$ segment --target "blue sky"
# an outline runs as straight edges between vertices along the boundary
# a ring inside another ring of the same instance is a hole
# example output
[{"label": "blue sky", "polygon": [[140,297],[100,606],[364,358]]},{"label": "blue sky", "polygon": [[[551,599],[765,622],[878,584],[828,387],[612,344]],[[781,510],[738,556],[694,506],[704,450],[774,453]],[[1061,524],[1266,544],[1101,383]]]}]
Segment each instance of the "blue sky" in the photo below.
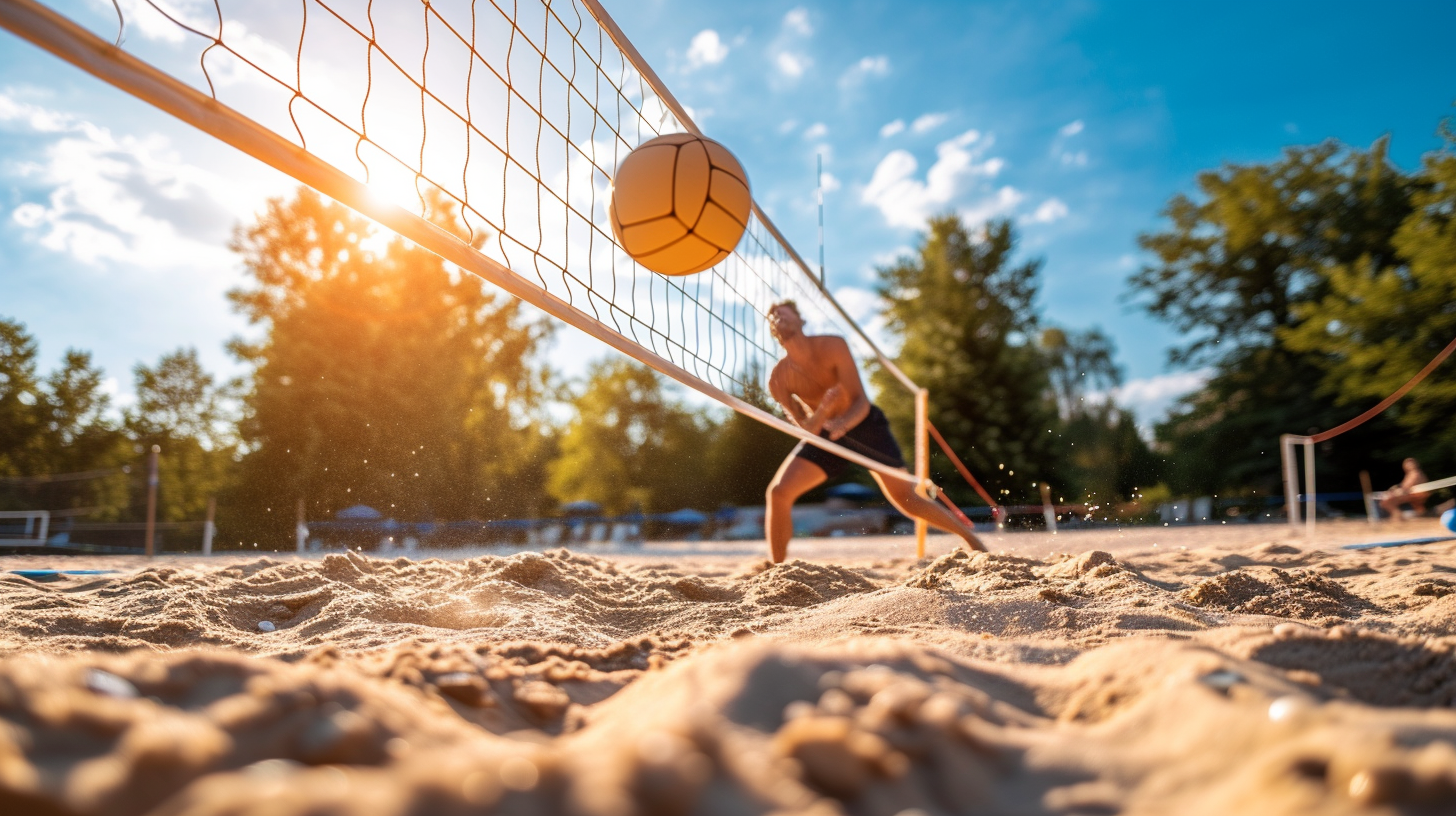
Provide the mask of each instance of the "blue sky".
[{"label": "blue sky", "polygon": [[[806,258],[815,253],[814,169],[816,153],[826,160],[827,263],[831,286],[851,310],[872,322],[874,268],[913,246],[926,215],[954,211],[972,220],[1001,215],[1019,221],[1024,253],[1046,258],[1041,306],[1053,322],[1076,328],[1099,326],[1114,337],[1130,381],[1123,398],[1152,421],[1172,396],[1198,382],[1198,373],[1166,369],[1165,351],[1178,338],[1124,301],[1126,277],[1141,263],[1135,236],[1159,226],[1158,211],[1173,193],[1191,190],[1195,173],[1225,163],[1271,161],[1284,146],[1334,138],[1361,147],[1389,133],[1395,162],[1410,169],[1438,143],[1434,128],[1456,99],[1455,4],[1447,2],[1354,3],[1332,2],[711,3],[662,0],[605,1],[610,12],[708,133],[731,147],[746,165],[759,200]],[[182,345],[196,346],[212,370],[237,373],[221,344],[246,328],[222,297],[242,276],[225,245],[233,225],[248,218],[264,198],[290,189],[289,180],[4,33],[0,36],[0,314],[21,320],[38,336],[47,368],[70,346],[92,350],[126,402],[132,365]],[[111,13],[109,1],[73,0],[56,6],[102,31]],[[572,340],[553,360],[569,373],[606,348]]]}]

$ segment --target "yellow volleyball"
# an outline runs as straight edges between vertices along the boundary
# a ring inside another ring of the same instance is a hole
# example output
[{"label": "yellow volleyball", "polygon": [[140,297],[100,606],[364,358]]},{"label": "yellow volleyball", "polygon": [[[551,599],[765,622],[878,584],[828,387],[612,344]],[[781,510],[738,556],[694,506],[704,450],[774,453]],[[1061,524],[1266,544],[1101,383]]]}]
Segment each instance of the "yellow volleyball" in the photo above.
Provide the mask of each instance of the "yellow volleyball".
[{"label": "yellow volleyball", "polygon": [[646,268],[663,275],[678,276],[702,272],[730,255],[745,231],[752,205],[748,181],[740,162],[724,147],[711,139],[684,133],[659,136],[637,147],[622,162],[613,181],[608,212],[615,237],[627,254]]}]

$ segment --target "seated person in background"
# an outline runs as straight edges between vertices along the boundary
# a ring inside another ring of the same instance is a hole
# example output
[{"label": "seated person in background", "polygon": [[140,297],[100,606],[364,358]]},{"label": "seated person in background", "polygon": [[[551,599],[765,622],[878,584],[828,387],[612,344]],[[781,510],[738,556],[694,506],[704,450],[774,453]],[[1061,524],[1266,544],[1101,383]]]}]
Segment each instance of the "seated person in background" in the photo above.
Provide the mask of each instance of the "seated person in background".
[{"label": "seated person in background", "polygon": [[1405,474],[1401,482],[1387,490],[1379,505],[1394,517],[1402,505],[1408,504],[1417,516],[1424,513],[1426,501],[1430,496],[1430,492],[1412,493],[1412,488],[1429,481],[1415,458],[1406,458],[1403,462]]}]

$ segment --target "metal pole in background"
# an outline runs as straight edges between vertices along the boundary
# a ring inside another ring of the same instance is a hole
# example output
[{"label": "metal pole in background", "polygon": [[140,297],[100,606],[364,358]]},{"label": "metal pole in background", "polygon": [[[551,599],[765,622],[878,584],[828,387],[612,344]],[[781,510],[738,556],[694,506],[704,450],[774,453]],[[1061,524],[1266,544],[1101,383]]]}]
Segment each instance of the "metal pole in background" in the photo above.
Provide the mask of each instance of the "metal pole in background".
[{"label": "metal pole in background", "polygon": [[205,556],[210,556],[212,552],[212,547],[216,529],[214,520],[215,514],[216,501],[215,497],[210,497],[207,506],[202,548],[202,554]]},{"label": "metal pole in background", "polygon": [[1305,533],[1307,537],[1313,538],[1315,534],[1316,514],[1316,497],[1314,441],[1307,438],[1305,442],[1305,485],[1306,491],[1305,502],[1307,506],[1305,524]]},{"label": "metal pole in background", "polygon": [[819,282],[822,289],[825,285],[824,212],[824,199],[822,183],[822,152],[816,155],[817,162],[816,177],[816,192],[818,208]]},{"label": "metal pole in background", "polygon": [[144,553],[148,558],[153,557],[155,553],[155,540],[157,497],[159,482],[159,459],[160,445],[152,445],[149,453],[147,485],[148,491]]},{"label": "metal pole in background", "polygon": [[1291,434],[1282,434],[1280,438],[1281,461],[1285,488],[1286,510],[1291,535],[1298,534],[1299,512],[1297,478],[1297,464],[1294,457],[1294,444],[1297,437]]},{"label": "metal pole in background", "polygon": [[1052,503],[1050,485],[1043,481],[1040,485],[1040,492],[1042,500],[1044,519],[1048,531],[1054,534],[1057,532],[1057,521],[1055,507]]},{"label": "metal pole in background", "polygon": [[[922,388],[915,393],[915,473],[917,480],[916,492],[923,498],[928,498],[928,457],[929,453],[928,442],[928,391]],[[926,539],[929,527],[926,521],[916,518],[915,526],[917,558],[924,558],[926,554]]]},{"label": "metal pole in background", "polygon": [[1362,489],[1362,496],[1367,515],[1368,523],[1372,526],[1378,525],[1379,519],[1379,511],[1374,500],[1372,482],[1368,471],[1362,470],[1359,475]]},{"label": "metal pole in background", "polygon": [[297,505],[297,520],[295,532],[296,536],[296,550],[299,554],[304,552],[308,536],[308,530],[305,520],[305,500],[299,497]]}]

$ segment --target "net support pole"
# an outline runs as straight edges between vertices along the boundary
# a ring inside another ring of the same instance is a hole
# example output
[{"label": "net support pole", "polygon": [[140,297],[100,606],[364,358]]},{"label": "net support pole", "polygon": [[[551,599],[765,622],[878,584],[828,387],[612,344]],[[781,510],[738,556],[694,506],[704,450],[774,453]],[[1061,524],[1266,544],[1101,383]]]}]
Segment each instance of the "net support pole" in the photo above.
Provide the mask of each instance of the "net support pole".
[{"label": "net support pole", "polygon": [[155,444],[151,446],[148,461],[147,494],[147,505],[145,530],[144,553],[147,558],[153,557],[155,553],[155,544],[157,495],[159,483],[159,457],[160,447]]},{"label": "net support pole", "polygon": [[[928,435],[928,390],[921,388],[915,391],[915,474],[917,481],[916,492],[923,498],[929,499],[928,460],[929,456]],[[928,531],[928,523],[923,519],[917,518],[915,524],[917,558],[924,558],[926,554],[926,539]]]},{"label": "net support pole", "polygon": [[1314,538],[1316,519],[1316,495],[1314,441],[1307,438],[1304,442],[1305,490],[1306,515],[1305,520],[1305,535],[1310,538]]},{"label": "net support pole", "polygon": [[1286,504],[1286,511],[1291,535],[1298,534],[1299,514],[1300,510],[1298,501],[1297,466],[1294,447],[1297,440],[1302,438],[1291,434],[1283,434],[1280,438],[1281,464],[1282,465]]},{"label": "net support pole", "polygon": [[297,553],[304,553],[308,536],[308,529],[306,525],[305,510],[305,499],[299,498],[297,504],[297,516],[295,532],[296,546]]},{"label": "net support pole", "polygon": [[209,557],[212,553],[213,543],[216,529],[215,524],[216,497],[209,497],[203,531],[202,554]]},{"label": "net support pole", "polygon": [[1043,513],[1047,530],[1053,534],[1057,534],[1057,519],[1055,506],[1052,501],[1051,490],[1048,483],[1042,482],[1039,487],[1042,501]]},{"label": "net support pole", "polygon": [[1362,470],[1359,475],[1361,484],[1363,501],[1367,514],[1368,523],[1372,526],[1378,526],[1379,513],[1373,493],[1374,493],[1370,475],[1368,471]]}]

